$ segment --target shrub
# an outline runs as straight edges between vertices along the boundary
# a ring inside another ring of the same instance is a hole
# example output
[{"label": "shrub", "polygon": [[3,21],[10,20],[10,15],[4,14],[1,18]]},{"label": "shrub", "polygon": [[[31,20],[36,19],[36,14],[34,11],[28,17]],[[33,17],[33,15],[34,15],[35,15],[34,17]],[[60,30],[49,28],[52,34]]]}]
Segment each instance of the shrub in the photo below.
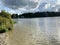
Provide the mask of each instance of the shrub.
[{"label": "shrub", "polygon": [[3,11],[1,11],[0,16],[0,32],[3,30],[7,31],[6,32],[10,30],[13,30],[13,21],[11,17],[11,14],[7,12]]}]

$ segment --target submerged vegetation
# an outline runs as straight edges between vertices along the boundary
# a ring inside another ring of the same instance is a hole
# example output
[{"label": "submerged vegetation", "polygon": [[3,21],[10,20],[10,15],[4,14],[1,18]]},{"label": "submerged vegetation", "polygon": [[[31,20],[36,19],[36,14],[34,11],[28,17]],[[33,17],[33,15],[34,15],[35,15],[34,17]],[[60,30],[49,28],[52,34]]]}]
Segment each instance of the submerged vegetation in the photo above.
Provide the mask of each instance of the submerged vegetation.
[{"label": "submerged vegetation", "polygon": [[7,12],[3,11],[1,11],[0,14],[0,33],[6,32],[10,30],[13,30],[13,21],[11,17],[11,14]]}]

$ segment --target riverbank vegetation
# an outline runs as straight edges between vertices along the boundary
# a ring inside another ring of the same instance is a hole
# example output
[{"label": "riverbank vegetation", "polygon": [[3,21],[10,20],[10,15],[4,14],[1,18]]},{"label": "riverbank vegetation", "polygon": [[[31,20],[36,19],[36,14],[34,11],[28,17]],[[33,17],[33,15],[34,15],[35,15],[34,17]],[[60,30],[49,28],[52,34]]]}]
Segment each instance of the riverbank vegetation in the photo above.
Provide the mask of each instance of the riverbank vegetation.
[{"label": "riverbank vegetation", "polygon": [[12,16],[10,17],[15,18],[35,18],[46,17],[55,17],[60,16],[60,12],[38,12],[32,13],[28,12],[30,13],[24,13],[19,15],[17,14],[12,14]]},{"label": "riverbank vegetation", "polygon": [[1,11],[0,14],[0,33],[2,33],[6,32],[10,30],[13,30],[13,21],[11,17],[11,14],[7,12],[3,11]]}]

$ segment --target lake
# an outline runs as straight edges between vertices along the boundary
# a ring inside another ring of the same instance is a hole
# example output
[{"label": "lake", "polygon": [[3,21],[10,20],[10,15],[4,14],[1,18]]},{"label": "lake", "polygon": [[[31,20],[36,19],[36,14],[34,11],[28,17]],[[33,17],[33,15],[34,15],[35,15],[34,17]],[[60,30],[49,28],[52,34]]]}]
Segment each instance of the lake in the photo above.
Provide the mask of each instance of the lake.
[{"label": "lake", "polygon": [[18,19],[13,19],[18,23],[14,24],[14,30],[11,32],[9,34],[10,45],[60,45],[60,17],[48,17],[46,18],[32,18]]}]

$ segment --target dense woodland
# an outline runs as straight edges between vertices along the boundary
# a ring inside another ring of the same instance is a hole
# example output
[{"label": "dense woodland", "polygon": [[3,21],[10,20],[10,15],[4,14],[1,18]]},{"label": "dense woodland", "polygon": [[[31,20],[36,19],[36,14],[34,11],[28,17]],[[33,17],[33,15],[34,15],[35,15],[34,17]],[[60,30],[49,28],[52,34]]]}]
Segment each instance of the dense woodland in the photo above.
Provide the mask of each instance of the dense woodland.
[{"label": "dense woodland", "polygon": [[34,13],[24,13],[19,15],[17,14],[12,14],[12,16],[10,17],[15,18],[35,18],[46,17],[55,17],[60,16],[60,12],[36,12]]}]

